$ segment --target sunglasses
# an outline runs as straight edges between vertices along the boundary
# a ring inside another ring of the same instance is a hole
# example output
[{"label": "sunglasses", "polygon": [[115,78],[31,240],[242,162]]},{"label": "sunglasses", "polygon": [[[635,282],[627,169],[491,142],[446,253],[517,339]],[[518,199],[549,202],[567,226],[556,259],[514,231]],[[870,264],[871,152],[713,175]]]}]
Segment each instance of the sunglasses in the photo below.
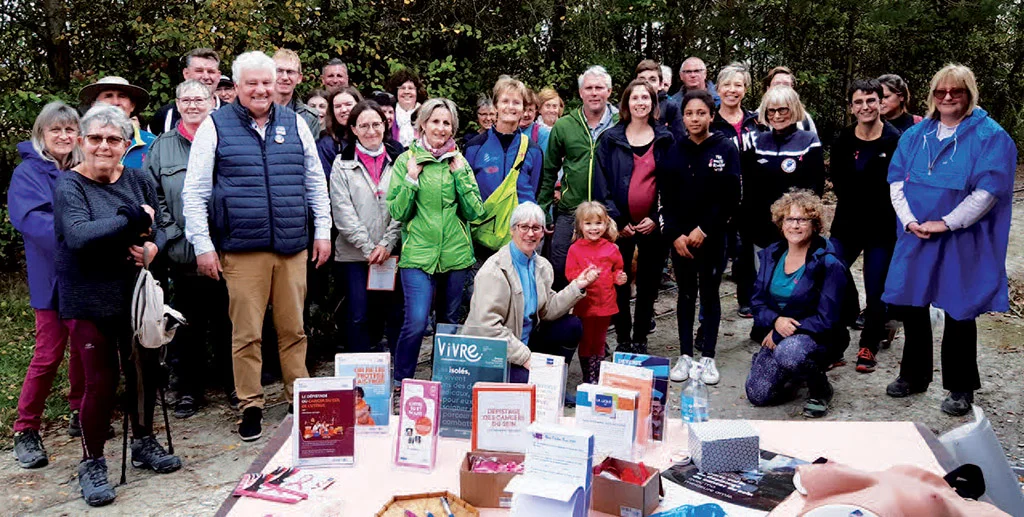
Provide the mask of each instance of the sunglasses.
[{"label": "sunglasses", "polygon": [[932,93],[933,97],[937,100],[944,100],[948,94],[953,100],[959,100],[964,97],[967,92],[966,88],[952,88],[950,89],[935,89]]},{"label": "sunglasses", "polygon": [[109,147],[114,147],[122,145],[128,141],[124,138],[119,136],[107,136],[93,134],[85,136],[86,141],[93,146],[100,146],[105,141]]}]

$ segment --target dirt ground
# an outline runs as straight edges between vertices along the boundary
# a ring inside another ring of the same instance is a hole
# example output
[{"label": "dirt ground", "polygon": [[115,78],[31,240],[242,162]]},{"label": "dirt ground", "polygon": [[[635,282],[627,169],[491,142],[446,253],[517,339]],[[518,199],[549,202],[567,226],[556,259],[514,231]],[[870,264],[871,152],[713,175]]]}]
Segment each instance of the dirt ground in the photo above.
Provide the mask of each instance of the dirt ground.
[{"label": "dirt ground", "polygon": [[[7,487],[0,496],[0,515],[212,515],[285,417],[287,404],[281,398],[280,383],[268,387],[268,400],[277,401],[266,410],[263,439],[246,445],[236,437],[237,415],[220,398],[196,416],[186,420],[172,419],[174,450],[183,458],[184,468],[176,473],[162,476],[128,467],[128,484],[116,487],[119,496],[113,505],[98,509],[88,508],[80,497],[75,470],[81,455],[80,442],[67,436],[63,427],[44,429],[44,440],[50,455],[50,466],[36,470],[21,470],[11,458],[0,462],[0,486]],[[976,395],[976,402],[990,419],[1012,465],[1024,465],[1024,326],[1021,314],[1007,313],[979,317],[979,361],[983,387]],[[901,334],[890,349],[880,352],[877,372],[859,375],[853,368],[857,348],[853,344],[845,355],[850,364],[828,373],[836,392],[827,420],[883,420],[920,421],[938,435],[970,419],[949,417],[938,409],[945,394],[940,385],[938,346],[935,351],[936,377],[927,393],[896,400],[884,395],[885,385],[896,377],[903,343]],[[751,323],[735,316],[734,284],[727,278],[722,287],[723,317],[716,360],[723,378],[711,391],[711,417],[735,419],[801,419],[802,397],[776,407],[754,408],[745,400],[743,386],[751,357],[759,345],[746,339]],[[656,306],[658,326],[650,338],[650,353],[673,357],[678,354],[674,290],[662,291]],[[1016,199],[1007,266],[1012,282],[1024,285],[1024,195]],[[111,482],[119,480],[121,456],[121,431],[116,438],[107,443]],[[425,346],[417,377],[430,378],[429,349]],[[677,417],[680,384],[672,383],[672,415]],[[579,382],[580,372],[575,360],[570,373],[570,386]],[[323,363],[317,374],[329,376],[332,366]],[[161,419],[157,416],[160,441],[165,442]],[[854,277],[861,283],[858,261]],[[853,332],[854,344],[859,333]]]}]

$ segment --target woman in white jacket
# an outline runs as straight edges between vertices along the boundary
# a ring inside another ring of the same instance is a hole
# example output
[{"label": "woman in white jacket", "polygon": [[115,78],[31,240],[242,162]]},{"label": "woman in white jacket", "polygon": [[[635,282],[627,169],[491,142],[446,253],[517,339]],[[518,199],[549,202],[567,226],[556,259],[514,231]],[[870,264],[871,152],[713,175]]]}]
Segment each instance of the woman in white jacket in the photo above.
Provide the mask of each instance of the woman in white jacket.
[{"label": "woman in white jacket", "polygon": [[345,317],[350,352],[369,352],[375,349],[385,331],[390,345],[397,339],[403,319],[403,302],[399,281],[391,291],[367,290],[370,264],[383,264],[399,249],[400,223],[390,217],[386,202],[393,162],[401,151],[397,146],[385,146],[384,135],[387,125],[385,114],[378,104],[372,101],[362,101],[352,109],[349,119],[352,132],[356,139],[355,145],[349,146],[335,159],[330,177],[330,193],[334,226],[338,231],[334,256],[336,276],[349,306]]}]

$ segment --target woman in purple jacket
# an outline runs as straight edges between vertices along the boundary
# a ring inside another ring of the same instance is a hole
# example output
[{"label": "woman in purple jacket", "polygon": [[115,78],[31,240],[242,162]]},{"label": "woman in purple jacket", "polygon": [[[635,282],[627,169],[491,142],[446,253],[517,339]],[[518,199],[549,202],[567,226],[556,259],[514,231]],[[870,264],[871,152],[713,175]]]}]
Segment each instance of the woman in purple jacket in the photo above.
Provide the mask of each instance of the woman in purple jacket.
[{"label": "woman in purple jacket", "polygon": [[[36,118],[29,141],[22,142],[17,145],[22,162],[14,171],[8,193],[8,205],[11,222],[24,238],[31,305],[35,313],[36,339],[34,353],[27,371],[18,404],[18,416],[14,426],[15,453],[21,468],[38,468],[47,465],[48,459],[39,432],[45,402],[64,356],[69,334],[67,326],[58,316],[55,263],[56,239],[54,231],[53,188],[58,176],[81,161],[81,152],[76,145],[79,128],[79,116],[73,108],[59,101],[47,104]],[[82,364],[76,350],[72,349],[68,369],[71,388],[68,399],[72,412],[69,435],[80,436],[78,412],[84,387]]]}]

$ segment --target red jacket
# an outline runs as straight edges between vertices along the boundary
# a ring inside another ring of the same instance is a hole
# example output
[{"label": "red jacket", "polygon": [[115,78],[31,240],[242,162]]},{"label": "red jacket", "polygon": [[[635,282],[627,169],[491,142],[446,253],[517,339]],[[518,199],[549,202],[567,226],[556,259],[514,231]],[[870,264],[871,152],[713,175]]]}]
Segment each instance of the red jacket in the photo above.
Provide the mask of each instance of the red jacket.
[{"label": "red jacket", "polygon": [[610,316],[617,314],[618,310],[614,280],[618,272],[623,271],[624,263],[620,251],[616,245],[607,239],[601,239],[597,241],[591,241],[585,238],[580,238],[571,245],[568,251],[566,266],[566,277],[571,280],[576,278],[588,265],[593,264],[600,268],[600,274],[597,280],[587,288],[587,296],[575,305],[573,313],[579,317]]}]

